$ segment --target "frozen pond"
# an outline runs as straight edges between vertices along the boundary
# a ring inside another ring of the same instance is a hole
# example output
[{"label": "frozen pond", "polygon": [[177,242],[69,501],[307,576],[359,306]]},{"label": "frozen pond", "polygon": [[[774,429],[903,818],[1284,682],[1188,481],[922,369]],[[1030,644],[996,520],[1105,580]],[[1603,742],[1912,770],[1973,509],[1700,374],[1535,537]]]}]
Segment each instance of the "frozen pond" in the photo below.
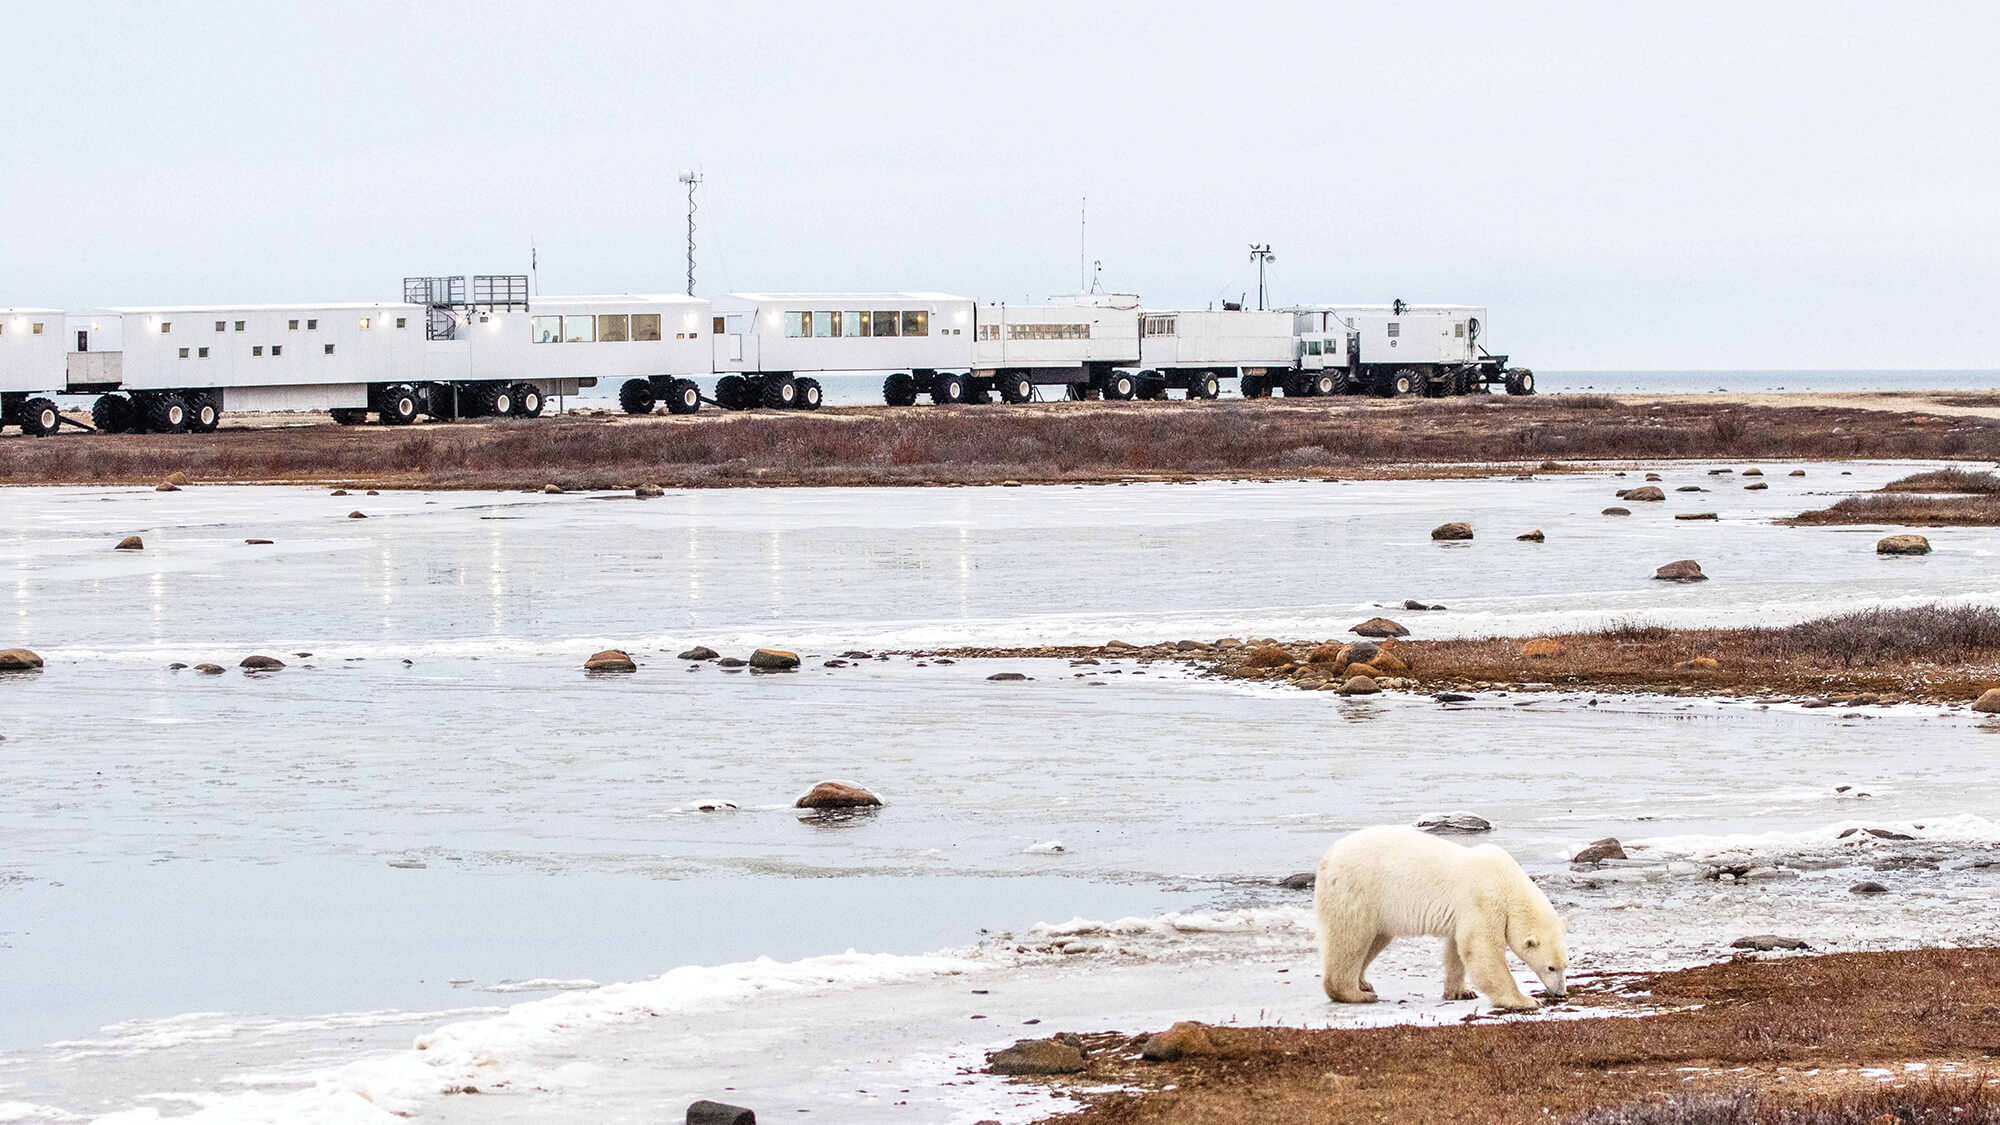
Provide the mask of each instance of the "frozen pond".
[{"label": "frozen pond", "polygon": [[[1407,1004],[1333,1010],[1319,996],[1298,894],[1275,887],[1345,829],[1463,808],[1480,813],[1572,916],[1580,969],[1714,958],[1741,934],[1781,930],[1830,948],[1985,938],[2000,924],[1992,793],[2000,774],[2000,725],[1925,708],[1820,710],[1547,693],[1449,709],[1409,696],[1357,700],[1193,679],[1165,665],[876,659],[823,668],[837,652],[954,644],[1331,635],[1408,597],[1447,604],[1445,613],[1395,614],[1425,636],[1544,631],[1632,615],[1666,623],[1780,622],[1867,604],[2000,598],[1996,529],[1938,530],[1926,559],[1878,559],[1875,529],[1788,529],[1769,521],[1915,470],[1909,465],[1765,465],[1767,492],[1693,466],[1666,471],[1669,502],[1599,516],[1640,473],[1465,481],[674,493],[664,498],[419,493],[339,497],[308,489],[0,490],[0,645],[27,644],[49,659],[45,673],[6,679],[0,836],[0,1121],[192,1114],[215,1120],[645,1120],[704,1094],[836,1122],[1028,1120],[1050,1107],[956,1070],[1017,1035],[1200,1019],[1330,1021],[1460,1017],[1471,1006],[1437,1002],[1433,950],[1394,946],[1376,983]],[[729,652],[768,643],[808,654],[801,673],[752,676],[672,659],[697,642]],[[789,809],[792,797],[829,776],[866,783],[889,802],[874,814],[823,819]],[[1564,861],[1578,844],[1606,835],[1637,843],[1631,865],[1579,876]],[[585,677],[581,658],[614,643],[641,659],[634,676]],[[1651,582],[1653,566],[1691,556],[1715,579],[1694,587]],[[233,666],[251,651],[284,657],[285,671],[249,677]],[[1469,518],[1480,539],[1434,545],[1429,528]],[[1740,884],[1706,878],[1719,863],[1756,869]],[[220,678],[166,667],[210,660],[230,667]],[[1839,833],[1855,825],[1893,828],[1910,841]],[[1881,898],[1846,893],[1862,877],[1892,886]],[[135,532],[143,553],[108,550]]]}]

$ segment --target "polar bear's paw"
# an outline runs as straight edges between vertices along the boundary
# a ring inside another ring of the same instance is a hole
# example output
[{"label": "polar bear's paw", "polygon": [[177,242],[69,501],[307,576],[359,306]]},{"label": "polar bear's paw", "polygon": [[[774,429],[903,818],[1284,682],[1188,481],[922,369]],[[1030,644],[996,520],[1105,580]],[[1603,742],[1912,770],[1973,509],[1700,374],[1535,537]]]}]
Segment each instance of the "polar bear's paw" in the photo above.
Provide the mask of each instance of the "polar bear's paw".
[{"label": "polar bear's paw", "polygon": [[1445,992],[1444,999],[1448,1001],[1466,1001],[1478,999],[1478,994],[1470,989],[1462,989],[1458,990]]}]

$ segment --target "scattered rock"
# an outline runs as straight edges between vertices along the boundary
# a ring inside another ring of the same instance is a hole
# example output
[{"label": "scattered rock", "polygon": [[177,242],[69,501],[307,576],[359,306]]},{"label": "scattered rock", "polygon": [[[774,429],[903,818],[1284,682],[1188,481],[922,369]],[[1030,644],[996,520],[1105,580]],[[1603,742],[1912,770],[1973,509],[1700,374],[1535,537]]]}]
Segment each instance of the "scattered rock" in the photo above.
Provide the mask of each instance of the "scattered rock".
[{"label": "scattered rock", "polygon": [[246,545],[273,545],[273,541],[268,539],[257,538],[245,539]]},{"label": "scattered rock", "polygon": [[715,662],[718,667],[727,668],[741,668],[747,666],[747,661],[740,658],[732,657],[720,657]]},{"label": "scattered rock", "polygon": [[1694,560],[1680,560],[1662,566],[1657,569],[1654,578],[1660,580],[1687,582],[1705,581],[1708,577],[1702,573],[1698,563]]},{"label": "scattered rock", "polygon": [[219,675],[223,674],[225,670],[222,666],[212,663],[202,663],[194,666],[193,670],[200,674],[207,675]]},{"label": "scattered rock", "polygon": [[987,676],[988,681],[1005,682],[1025,681],[1031,679],[1027,675],[1016,672],[1001,672]]},{"label": "scattered rock", "polygon": [[1517,536],[1517,541],[1544,542],[1545,538],[1544,532],[1540,529],[1536,529],[1527,533]]},{"label": "scattered rock", "polygon": [[1450,541],[1470,540],[1474,537],[1471,524],[1463,522],[1448,522],[1433,529],[1430,534],[1431,540]]},{"label": "scattered rock", "polygon": [[1066,846],[1059,840],[1050,840],[1031,844],[1023,849],[1023,854],[1048,855],[1057,855],[1066,854],[1067,850]]},{"label": "scattered rock", "polygon": [[1787,476],[1796,477],[1803,477],[1807,475],[1804,469],[1794,469]]},{"label": "scattered rock", "polygon": [[1386,670],[1377,666],[1371,662],[1355,662],[1347,664],[1341,672],[1347,678],[1365,677],[1379,680],[1387,675]]},{"label": "scattered rock", "polygon": [[1715,658],[1700,656],[1676,663],[1676,669],[1687,671],[1710,671],[1715,670],[1719,667],[1719,663]]},{"label": "scattered rock", "polygon": [[0,651],[0,672],[15,672],[37,670],[44,667],[44,659],[32,651],[24,648],[8,648]]},{"label": "scattered rock", "polygon": [[1363,640],[1344,644],[1337,649],[1332,663],[1343,666],[1351,664],[1368,663],[1380,654],[1382,647],[1374,641]]},{"label": "scattered rock", "polygon": [[1483,818],[1468,813],[1460,812],[1451,814],[1433,817],[1417,822],[1416,827],[1424,831],[1436,834],[1476,834],[1492,831],[1492,824]]},{"label": "scattered rock", "polygon": [[1674,519],[1684,521],[1712,521],[1720,519],[1716,512],[1692,512],[1690,513],[1676,513]]},{"label": "scattered rock", "polygon": [[1666,498],[1664,492],[1656,486],[1646,485],[1638,488],[1621,491],[1617,493],[1618,498],[1629,501],[1644,502],[1662,501]]},{"label": "scattered rock", "polygon": [[1339,688],[1339,694],[1346,696],[1366,695],[1379,693],[1381,689],[1375,678],[1365,674],[1360,674],[1347,679]]},{"label": "scattered rock", "polygon": [[1406,672],[1410,670],[1410,664],[1389,647],[1382,647],[1368,663],[1379,670],[1387,672]]},{"label": "scattered rock", "polygon": [[[188,668],[187,664],[183,662],[175,662],[168,665],[168,671],[175,671],[184,670]],[[6,670],[4,663],[4,653],[0,653],[0,670]]]},{"label": "scattered rock", "polygon": [[1664,479],[1659,473],[1649,472],[1644,475],[1644,479],[1649,482],[1659,482]]},{"label": "scattered rock", "polygon": [[1744,486],[1744,490],[1767,490],[1769,486],[1766,482],[1758,481]]},{"label": "scattered rock", "polygon": [[685,1125],[755,1125],[756,1120],[754,1112],[746,1108],[704,1099],[691,1103],[686,1112]]},{"label": "scattered rock", "polygon": [[1747,477],[1761,477],[1764,475],[1761,469],[1754,467],[1743,471],[1742,476]]},{"label": "scattered rock", "polygon": [[989,1056],[988,1072],[1003,1075],[1043,1075],[1080,1073],[1086,1068],[1085,1056],[1077,1045],[1056,1038],[1019,1040],[1011,1047],[1000,1050]]},{"label": "scattered rock", "polygon": [[1926,537],[1915,534],[1897,534],[1880,539],[1876,546],[1877,553],[1883,555],[1924,555],[1931,552],[1931,547]]},{"label": "scattered rock", "polygon": [[1413,600],[1406,600],[1401,607],[1406,610],[1423,612],[1428,611],[1444,611],[1447,607],[1441,604],[1428,604]]},{"label": "scattered rock", "polygon": [[1850,887],[1850,893],[1855,894],[1871,895],[1888,893],[1888,889],[1885,885],[1872,881],[1863,881]]},{"label": "scattered rock", "polygon": [[140,536],[132,535],[126,537],[119,542],[114,549],[132,551],[143,550],[144,545]]},{"label": "scattered rock", "polygon": [[344,489],[336,489],[329,495],[336,497],[343,497],[349,495],[348,491]]},{"label": "scattered rock", "polygon": [[1433,696],[1435,701],[1444,704],[1464,703],[1473,701],[1475,697],[1462,693],[1446,691],[1437,693]]},{"label": "scattered rock", "polygon": [[1348,646],[1328,644],[1324,644],[1314,648],[1305,660],[1309,664],[1344,664],[1349,662],[1341,659],[1341,654],[1345,652]]},{"label": "scattered rock", "polygon": [[881,806],[883,802],[874,794],[865,788],[848,783],[835,781],[822,781],[795,801],[794,807],[802,809],[844,809]]},{"label": "scattered rock", "polygon": [[1316,881],[1316,872],[1308,871],[1293,874],[1281,879],[1278,885],[1284,889],[1293,890],[1310,890],[1314,888]]},{"label": "scattered rock", "polygon": [[1623,860],[1629,858],[1617,839],[1608,837],[1593,842],[1572,857],[1571,863],[1581,865],[1597,865],[1608,859]]},{"label": "scattered rock", "polygon": [[2000,688],[1992,688],[1985,691],[1972,703],[1971,710],[1978,713],[1989,714],[2000,713]]},{"label": "scattered rock", "polygon": [[850,666],[850,662],[846,660],[838,658],[830,658],[823,661],[822,666],[828,668],[842,668]]},{"label": "scattered rock", "polygon": [[1212,1055],[1215,1050],[1215,1045],[1207,1027],[1196,1021],[1179,1021],[1167,1030],[1149,1037],[1142,1048],[1141,1057],[1147,1061],[1170,1062],[1189,1057]]},{"label": "scattered rock", "polygon": [[239,667],[251,671],[268,671],[282,669],[286,667],[284,662],[276,658],[263,655],[252,655],[246,657],[239,663]]},{"label": "scattered rock", "polygon": [[767,671],[797,669],[802,661],[797,654],[790,651],[760,648],[753,652],[748,662],[750,667]]},{"label": "scattered rock", "polygon": [[349,512],[348,518],[353,519],[363,519],[368,518],[364,512],[357,510]]},{"label": "scattered rock", "polygon": [[189,475],[184,471],[177,470],[168,474],[164,479],[163,483],[175,485],[186,485],[190,483]]},{"label": "scattered rock", "polygon": [[564,490],[559,486],[553,483],[550,483],[545,485],[541,491],[545,494],[555,495],[558,494],[563,494]]},{"label": "scattered rock", "polygon": [[698,645],[678,654],[677,659],[687,661],[708,661],[718,659],[719,655],[716,651],[705,646]]},{"label": "scattered rock", "polygon": [[1400,637],[1409,635],[1409,630],[1392,620],[1381,617],[1376,617],[1351,627],[1349,631],[1365,637]]},{"label": "scattered rock", "polygon": [[371,489],[366,492],[366,496],[379,496],[382,494],[377,490]]},{"label": "scattered rock", "polygon": [[1532,659],[1542,659],[1560,657],[1566,652],[1566,646],[1552,638],[1537,638],[1526,642],[1521,651],[1521,657]]},{"label": "scattered rock", "polygon": [[1136,649],[1139,646],[1117,639],[1113,639],[1106,642],[1103,647],[1107,649],[1124,650]]},{"label": "scattered rock", "polygon": [[664,497],[664,489],[657,485],[643,484],[634,488],[634,497],[643,499]]},{"label": "scattered rock", "polygon": [[1602,510],[1601,514],[1605,516],[1631,516],[1630,510],[1622,507],[1610,507]]},{"label": "scattered rock", "polygon": [[155,492],[175,492],[180,491],[180,487],[170,482],[164,481],[155,487]]},{"label": "scattered rock", "polygon": [[1710,491],[1705,488],[1697,485],[1686,485],[1677,487],[1676,492],[1687,493],[1704,493]]},{"label": "scattered rock", "polygon": [[598,652],[590,656],[584,663],[585,672],[608,673],[629,673],[636,672],[636,664],[632,657],[624,650],[611,649]]},{"label": "scattered rock", "polygon": [[1801,939],[1771,934],[1746,936],[1730,943],[1732,948],[1760,951],[1789,950],[1808,950],[1812,948],[1808,943]]}]

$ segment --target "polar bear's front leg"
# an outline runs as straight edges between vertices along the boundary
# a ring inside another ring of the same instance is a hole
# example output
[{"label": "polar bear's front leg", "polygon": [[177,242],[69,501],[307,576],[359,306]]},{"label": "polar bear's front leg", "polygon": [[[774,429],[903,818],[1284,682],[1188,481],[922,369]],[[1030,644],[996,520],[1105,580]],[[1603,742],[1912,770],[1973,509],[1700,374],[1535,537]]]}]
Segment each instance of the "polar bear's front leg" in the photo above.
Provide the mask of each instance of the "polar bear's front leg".
[{"label": "polar bear's front leg", "polygon": [[1459,935],[1459,954],[1468,973],[1473,988],[1496,1008],[1506,1010],[1537,1010],[1539,1005],[1523,993],[1506,964],[1506,945],[1499,935],[1480,929],[1469,929]]},{"label": "polar bear's front leg", "polygon": [[1448,1001],[1477,1000],[1477,994],[1466,987],[1464,961],[1459,952],[1455,938],[1449,938],[1443,943],[1444,999]]}]

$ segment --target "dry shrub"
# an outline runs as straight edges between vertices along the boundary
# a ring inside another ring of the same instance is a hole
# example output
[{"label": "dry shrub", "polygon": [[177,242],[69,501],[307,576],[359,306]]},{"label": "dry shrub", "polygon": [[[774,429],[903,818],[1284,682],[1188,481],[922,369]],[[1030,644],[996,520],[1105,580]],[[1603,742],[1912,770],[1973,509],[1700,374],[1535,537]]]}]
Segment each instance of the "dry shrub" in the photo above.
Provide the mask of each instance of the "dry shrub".
[{"label": "dry shrub", "polygon": [[1733,449],[1740,443],[1747,433],[1747,427],[1744,421],[1736,412],[1724,411],[1716,414],[1709,421],[1709,436],[1718,447],[1724,449]]},{"label": "dry shrub", "polygon": [[1607,395],[1597,394],[1567,394],[1550,400],[1557,402],[1562,406],[1570,409],[1593,410],[1617,409],[1623,405],[1618,399]]},{"label": "dry shrub", "polygon": [[1969,470],[1954,468],[1948,468],[1919,473],[1893,481],[1883,487],[1883,492],[1904,492],[2000,495],[2000,477],[1990,471]]},{"label": "dry shrub", "polygon": [[1737,651],[1768,659],[1854,666],[1894,661],[1917,661],[1941,664],[1964,663],[2000,655],[2000,609],[1971,605],[1949,606],[1932,605],[1891,609],[1869,609],[1817,619],[1789,626],[1745,630],[1732,646]]},{"label": "dry shrub", "polygon": [[1666,640],[1674,634],[1672,630],[1659,624],[1634,617],[1626,617],[1609,621],[1598,635],[1606,639],[1622,643],[1656,642]]},{"label": "dry shrub", "polygon": [[1986,526],[2000,524],[2000,495],[1979,494],[1952,496],[1884,492],[1844,498],[1828,508],[1805,512],[1789,521],[1796,524],[1881,524],[1935,526]]}]

